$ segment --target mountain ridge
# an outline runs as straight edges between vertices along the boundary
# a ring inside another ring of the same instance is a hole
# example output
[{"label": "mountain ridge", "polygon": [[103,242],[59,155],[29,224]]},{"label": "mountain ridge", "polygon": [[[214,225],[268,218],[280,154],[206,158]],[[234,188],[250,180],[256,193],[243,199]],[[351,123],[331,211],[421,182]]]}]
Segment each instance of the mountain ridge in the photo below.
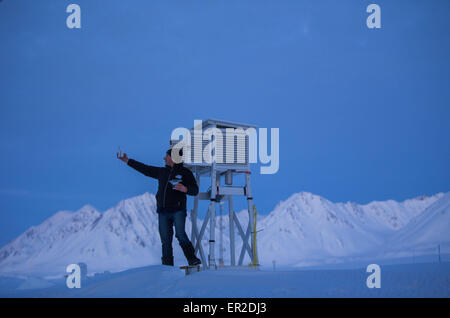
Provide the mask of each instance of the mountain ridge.
[{"label": "mountain ridge", "polygon": [[[119,271],[134,267],[160,263],[161,250],[158,230],[155,195],[146,192],[140,195],[120,201],[114,206],[101,213],[88,204],[74,212],[64,210],[56,213],[39,225],[31,227],[15,239],[0,249],[0,273],[16,273],[53,274],[62,272],[69,263],[86,262],[91,271]],[[299,192],[278,203],[270,213],[259,218],[257,228],[263,230],[258,233],[258,253],[263,264],[270,264],[274,259],[280,264],[296,264],[310,260],[323,260],[350,256],[375,251],[380,246],[386,243],[386,237],[392,236],[435,203],[450,194],[438,193],[432,196],[421,196],[399,202],[393,200],[383,201],[375,201],[362,205],[351,202],[343,202],[334,203],[318,195],[307,192]],[[228,208],[222,218],[216,217],[216,258],[219,258],[220,224],[224,227],[222,235],[224,260],[229,260]],[[245,233],[248,220],[248,213],[244,210],[236,213]],[[174,237],[174,251],[177,262],[184,262],[181,251]],[[236,258],[238,259],[242,243],[236,228]],[[210,230],[208,225],[202,243],[206,255],[208,250],[207,234]],[[186,232],[190,235],[192,224],[189,216],[186,221]],[[199,230],[203,220],[198,220]]]}]

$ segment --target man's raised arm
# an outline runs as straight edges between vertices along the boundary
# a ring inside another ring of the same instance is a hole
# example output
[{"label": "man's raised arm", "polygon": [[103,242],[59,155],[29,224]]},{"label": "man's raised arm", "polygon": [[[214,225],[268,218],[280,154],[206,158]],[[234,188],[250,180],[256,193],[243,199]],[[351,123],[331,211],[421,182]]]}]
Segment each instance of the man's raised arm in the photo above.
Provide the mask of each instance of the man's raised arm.
[{"label": "man's raised arm", "polygon": [[145,175],[153,178],[158,179],[160,170],[162,168],[143,164],[135,160],[131,159],[129,159],[125,153],[124,153],[122,157],[120,157],[117,153],[117,158],[121,160],[131,167]]}]

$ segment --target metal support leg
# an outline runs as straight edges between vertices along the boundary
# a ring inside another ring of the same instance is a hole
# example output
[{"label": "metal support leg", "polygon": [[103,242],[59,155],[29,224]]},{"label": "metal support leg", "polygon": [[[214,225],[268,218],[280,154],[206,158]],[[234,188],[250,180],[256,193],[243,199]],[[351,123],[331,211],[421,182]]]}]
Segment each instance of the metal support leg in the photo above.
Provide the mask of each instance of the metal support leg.
[{"label": "metal support leg", "polygon": [[216,268],[215,255],[215,219],[216,209],[215,202],[216,204],[217,186],[217,177],[216,170],[215,161],[213,161],[211,173],[211,193],[209,209],[210,223],[210,228],[209,251],[209,268]]},{"label": "metal support leg", "polygon": [[219,205],[220,216],[219,223],[220,234],[219,239],[219,266],[223,266],[224,265],[223,254],[224,249],[223,248],[223,203],[225,202],[221,201],[220,200]]},{"label": "metal support leg", "polygon": [[[197,239],[198,230],[197,227],[198,205],[198,195],[196,195],[194,199],[194,208],[191,213],[191,220],[192,224],[191,239],[192,245],[196,246],[195,245],[195,242]],[[200,176],[197,172],[195,176],[195,181],[196,181],[199,188],[200,188]]]},{"label": "metal support leg", "polygon": [[[203,231],[202,230],[201,237],[198,232],[198,228],[197,219],[198,215],[199,199],[198,194],[194,199],[194,207],[191,213],[191,221],[192,225],[191,236],[191,242],[192,244],[195,248],[195,253],[199,252],[203,267],[206,268],[206,258],[203,250],[203,246],[201,244],[201,240],[203,235]],[[200,177],[199,173],[196,173],[196,181],[199,187],[200,187]],[[198,242],[199,244],[196,243]]]},{"label": "metal support leg", "polygon": [[209,251],[209,268],[216,268],[215,257],[215,216],[216,212],[215,201],[211,200],[210,203],[209,207],[210,221],[210,230]]},{"label": "metal support leg", "polygon": [[235,266],[235,247],[234,226],[234,214],[233,199],[231,195],[228,197],[229,217],[229,226],[230,244],[230,248],[231,266]]},{"label": "metal support leg", "polygon": [[[196,241],[198,232],[197,225],[198,208],[199,204],[199,198],[197,194],[194,199],[194,207],[191,213],[191,221],[192,225],[191,236],[191,241],[194,246]],[[196,173],[196,181],[198,186],[200,187],[200,177],[198,173]]]},{"label": "metal support leg", "polygon": [[202,261],[203,267],[206,267],[207,265],[206,259],[201,242],[207,225],[209,221],[210,214],[209,213],[209,209],[207,210],[206,216],[201,228],[200,233],[197,234],[197,240],[195,246],[195,252],[199,251]]},{"label": "metal support leg", "polygon": [[[253,230],[254,219],[253,206],[253,200],[251,192],[250,174],[246,173],[245,177],[246,181],[246,192],[248,205],[249,221],[249,225],[248,229],[249,229],[251,234]],[[251,262],[253,263],[255,259],[254,256],[254,248],[255,248],[253,239],[251,239],[251,251],[252,249]]]}]

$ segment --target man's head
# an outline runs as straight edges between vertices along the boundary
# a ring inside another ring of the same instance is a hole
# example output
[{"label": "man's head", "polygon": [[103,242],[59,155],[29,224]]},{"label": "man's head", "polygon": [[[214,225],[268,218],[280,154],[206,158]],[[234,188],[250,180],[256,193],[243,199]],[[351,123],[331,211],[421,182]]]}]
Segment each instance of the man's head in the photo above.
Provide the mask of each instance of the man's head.
[{"label": "man's head", "polygon": [[[176,162],[172,159],[172,149],[170,149],[166,151],[166,154],[164,158],[163,158],[165,162],[166,165],[172,167]],[[182,149],[179,149],[179,154],[180,160],[183,155],[183,153]],[[174,156],[175,154],[175,153],[173,154]],[[176,151],[175,149],[174,151]],[[181,161],[180,162],[181,164]]]}]

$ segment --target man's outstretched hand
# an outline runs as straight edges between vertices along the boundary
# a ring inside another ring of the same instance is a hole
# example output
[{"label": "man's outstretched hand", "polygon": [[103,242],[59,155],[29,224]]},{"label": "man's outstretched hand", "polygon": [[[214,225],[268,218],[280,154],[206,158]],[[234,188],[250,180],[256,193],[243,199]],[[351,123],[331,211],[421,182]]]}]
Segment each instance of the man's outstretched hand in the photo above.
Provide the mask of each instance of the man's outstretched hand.
[{"label": "man's outstretched hand", "polygon": [[127,157],[126,152],[125,154],[124,152],[122,157],[119,157],[119,153],[117,151],[116,155],[118,159],[124,161],[122,162],[128,163],[129,158]]}]

